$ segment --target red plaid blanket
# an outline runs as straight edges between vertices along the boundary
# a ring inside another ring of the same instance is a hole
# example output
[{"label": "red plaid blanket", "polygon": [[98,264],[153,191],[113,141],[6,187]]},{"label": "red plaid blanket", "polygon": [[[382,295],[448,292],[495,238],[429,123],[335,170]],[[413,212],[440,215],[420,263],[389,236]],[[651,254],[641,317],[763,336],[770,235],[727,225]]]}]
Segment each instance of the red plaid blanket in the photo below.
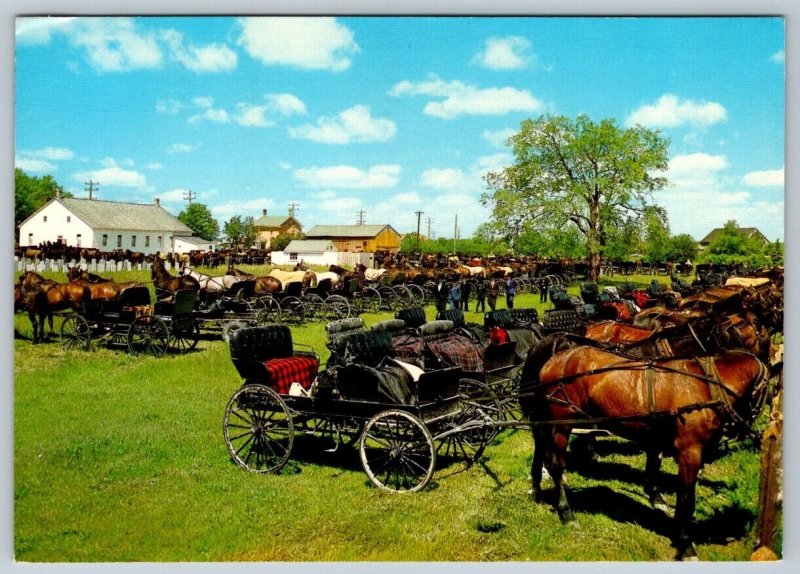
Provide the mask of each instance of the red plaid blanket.
[{"label": "red plaid blanket", "polygon": [[298,382],[305,390],[310,387],[317,375],[319,363],[315,358],[303,356],[297,356],[293,357],[269,359],[263,363],[268,372],[270,384],[275,391],[280,394],[288,394],[292,382]]},{"label": "red plaid blanket", "polygon": [[479,372],[483,372],[484,368],[482,358],[476,346],[463,336],[458,335],[454,335],[449,337],[427,342],[427,344],[432,353],[438,357],[444,364],[451,366],[460,366],[464,371]]},{"label": "red plaid blanket", "polygon": [[421,338],[407,335],[400,335],[392,338],[392,346],[394,353],[394,357],[418,366],[422,366],[422,357],[424,345]]}]

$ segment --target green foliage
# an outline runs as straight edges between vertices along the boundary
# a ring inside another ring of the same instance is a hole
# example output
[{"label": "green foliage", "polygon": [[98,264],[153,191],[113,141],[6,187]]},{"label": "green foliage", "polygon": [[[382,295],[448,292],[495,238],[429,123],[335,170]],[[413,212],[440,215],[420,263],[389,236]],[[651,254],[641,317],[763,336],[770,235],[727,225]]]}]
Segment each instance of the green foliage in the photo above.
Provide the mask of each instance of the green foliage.
[{"label": "green foliage", "polygon": [[720,232],[709,245],[704,254],[704,260],[711,263],[725,264],[744,263],[755,266],[761,266],[770,262],[765,253],[765,245],[755,237],[749,237],[740,231],[736,221],[730,220],[725,224]]},{"label": "green foliage", "polygon": [[484,179],[492,192],[483,196],[483,202],[492,205],[492,221],[496,230],[503,230],[511,245],[516,247],[515,240],[528,231],[546,232],[572,226],[583,235],[592,268],[592,279],[599,274],[600,256],[612,226],[617,226],[632,213],[641,213],[649,205],[652,193],[666,186],[666,179],[652,174],[667,170],[667,140],[657,132],[638,126],[626,129],[619,128],[613,118],[596,123],[587,116],[581,115],[575,120],[562,116],[541,116],[537,120],[523,120],[519,132],[508,140],[515,154],[515,163],[501,171],[488,173]]},{"label": "green foliage", "polygon": [[504,254],[508,253],[509,249],[508,244],[503,240],[494,238],[490,235],[476,233],[473,237],[455,241],[451,238],[440,237],[434,240],[423,238],[418,245],[416,233],[413,232],[405,235],[401,241],[400,251],[404,253],[415,253],[419,250],[422,254],[446,254],[456,252],[463,254],[481,256]]},{"label": "green foliage", "polygon": [[257,234],[254,224],[254,220],[252,216],[242,217],[237,215],[233,217],[225,223],[223,232],[227,242],[234,248],[250,248],[256,240]]},{"label": "green foliage", "polygon": [[515,241],[516,252],[522,255],[534,255],[544,258],[558,258],[565,257],[575,259],[584,259],[587,255],[587,248],[583,237],[577,229],[571,226],[563,229],[553,229],[544,234],[532,230],[524,232]]},{"label": "green foliage", "polygon": [[670,234],[665,209],[655,207],[646,209],[642,219],[644,224],[645,234],[645,256],[644,260],[651,263],[664,262],[668,260],[671,246],[670,239]]},{"label": "green foliage", "polygon": [[301,233],[280,233],[270,241],[270,249],[274,251],[281,251],[293,240],[301,240],[306,238],[305,234]]},{"label": "green foliage", "polygon": [[213,217],[207,206],[201,203],[192,203],[178,215],[178,219],[192,229],[194,235],[208,241],[214,241],[218,238],[219,232],[219,224]]},{"label": "green foliage", "polygon": [[765,249],[765,254],[769,259],[771,265],[784,265],[784,244],[779,240],[777,240],[768,244]]},{"label": "green foliage", "polygon": [[693,261],[696,259],[699,249],[697,241],[690,234],[679,234],[670,238],[670,243],[668,259],[674,262],[684,263],[688,260]]},{"label": "green foliage", "polygon": [[[48,175],[42,177],[30,176],[20,169],[15,167],[15,236],[18,240],[18,228],[21,223],[50,200],[56,196],[57,190],[60,186],[52,176]],[[63,192],[62,197],[72,197],[71,193]]]}]

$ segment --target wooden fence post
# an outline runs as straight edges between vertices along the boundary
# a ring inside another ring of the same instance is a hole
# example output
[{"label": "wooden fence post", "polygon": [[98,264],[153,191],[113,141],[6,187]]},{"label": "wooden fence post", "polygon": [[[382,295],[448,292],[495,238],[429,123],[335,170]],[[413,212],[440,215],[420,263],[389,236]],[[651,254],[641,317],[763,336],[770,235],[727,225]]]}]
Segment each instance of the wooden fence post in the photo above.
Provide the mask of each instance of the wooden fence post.
[{"label": "wooden fence post", "polygon": [[[783,424],[782,401],[782,388],[773,399],[770,421],[764,433],[761,451],[761,469],[759,485],[758,511],[755,549],[751,555],[751,561],[771,561],[780,559],[775,550],[778,532],[781,527],[783,485],[782,458],[782,428]],[[779,376],[782,382],[782,372]]]}]

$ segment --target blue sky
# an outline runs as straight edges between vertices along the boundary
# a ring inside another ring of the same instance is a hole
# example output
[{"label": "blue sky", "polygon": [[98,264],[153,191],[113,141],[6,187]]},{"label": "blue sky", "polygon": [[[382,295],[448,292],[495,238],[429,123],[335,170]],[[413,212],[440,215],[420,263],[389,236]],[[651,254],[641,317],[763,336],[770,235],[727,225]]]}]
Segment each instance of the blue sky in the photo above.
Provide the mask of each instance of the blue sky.
[{"label": "blue sky", "polygon": [[514,161],[504,143],[524,119],[545,114],[615,118],[621,127],[638,123],[660,131],[670,139],[670,186],[654,198],[667,209],[672,233],[691,233],[697,240],[729,219],[760,229],[771,240],[784,238],[784,21],[780,18],[588,18],[341,17],[331,18],[143,17],[139,18],[39,18],[16,20],[15,164],[31,175],[52,175],[74,196],[86,196],[84,181],[99,181],[98,198],[119,201],[150,202],[157,198],[175,214],[185,207],[184,194],[190,189],[221,223],[235,215],[285,214],[290,203],[298,204],[297,216],[306,229],[316,224],[354,224],[362,209],[366,224],[388,223],[401,232],[416,230],[416,211],[422,211],[422,231],[452,237],[456,214],[462,236],[470,235],[491,213],[479,200],[485,188],[481,177]]}]

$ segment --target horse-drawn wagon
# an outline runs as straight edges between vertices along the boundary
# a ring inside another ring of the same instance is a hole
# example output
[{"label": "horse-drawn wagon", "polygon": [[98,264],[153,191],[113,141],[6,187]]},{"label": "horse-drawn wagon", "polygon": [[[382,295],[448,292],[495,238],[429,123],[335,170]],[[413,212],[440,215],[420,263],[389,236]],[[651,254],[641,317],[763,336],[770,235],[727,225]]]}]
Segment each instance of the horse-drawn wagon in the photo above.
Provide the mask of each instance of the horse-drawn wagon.
[{"label": "horse-drawn wagon", "polygon": [[464,385],[462,369],[450,368],[424,371],[392,358],[391,338],[385,331],[368,331],[349,334],[342,344],[348,359],[344,364],[329,364],[325,370],[319,372],[319,358],[313,351],[295,349],[289,328],[284,325],[240,329],[230,339],[231,357],[244,382],[227,403],[223,425],[225,439],[230,455],[236,464],[253,472],[276,473],[287,463],[292,451],[295,434],[300,431],[340,442],[357,443],[361,463],[371,482],[379,488],[394,492],[420,491],[432,478],[438,456],[472,461],[480,454],[494,431],[489,418],[479,405],[459,392]]}]

